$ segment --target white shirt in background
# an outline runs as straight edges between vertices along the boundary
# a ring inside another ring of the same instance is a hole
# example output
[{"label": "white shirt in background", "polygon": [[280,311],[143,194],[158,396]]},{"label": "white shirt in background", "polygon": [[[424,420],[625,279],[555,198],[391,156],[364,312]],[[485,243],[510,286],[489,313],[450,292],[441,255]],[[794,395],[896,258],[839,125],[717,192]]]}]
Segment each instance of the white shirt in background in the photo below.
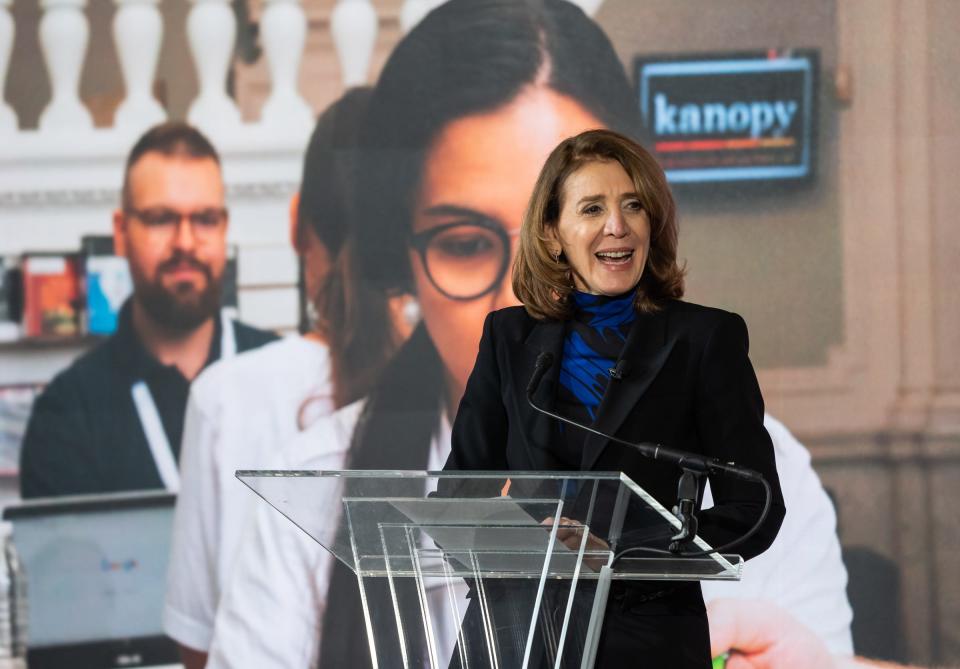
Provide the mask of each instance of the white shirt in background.
[{"label": "white shirt in background", "polygon": [[[250,518],[250,526],[237,550],[236,564],[217,613],[215,630],[209,652],[207,669],[260,667],[302,669],[316,665],[321,621],[323,617],[333,556],[263,500],[259,500]],[[277,469],[334,470],[343,469],[355,426],[363,407],[363,401],[358,401],[317,422],[294,439],[270,465]],[[330,509],[329,525],[334,528],[339,521],[340,499],[316,500],[316,504]],[[334,488],[318,487],[318,491],[336,492]]]},{"label": "white shirt in background", "polygon": [[[316,666],[330,571],[330,554],[265,503],[260,503],[254,522],[239,549],[240,555],[219,610],[207,669],[218,669],[268,666],[274,669],[299,669]],[[850,627],[852,615],[845,592],[846,571],[841,560],[834,511],[811,464],[809,453],[779,422],[767,415],[764,421],[773,441],[787,513],[775,542],[767,552],[745,564],[741,583],[702,583],[705,601],[721,597],[757,598],[772,601],[798,618],[818,636],[833,654],[852,654]],[[359,402],[318,421],[283,451],[277,469],[342,469],[360,410]],[[443,421],[431,444],[430,466],[444,460],[450,449],[450,429]],[[332,512],[337,513],[338,500],[329,500]],[[704,507],[713,505],[708,491]]]},{"label": "white shirt in background", "polygon": [[302,429],[333,410],[329,353],[325,344],[295,335],[210,366],[193,382],[187,409],[180,457],[181,487],[176,507],[163,620],[164,631],[180,644],[203,652],[209,648],[221,593],[236,556],[242,529],[248,525],[255,507],[266,506],[233,474],[238,469],[263,469]]}]

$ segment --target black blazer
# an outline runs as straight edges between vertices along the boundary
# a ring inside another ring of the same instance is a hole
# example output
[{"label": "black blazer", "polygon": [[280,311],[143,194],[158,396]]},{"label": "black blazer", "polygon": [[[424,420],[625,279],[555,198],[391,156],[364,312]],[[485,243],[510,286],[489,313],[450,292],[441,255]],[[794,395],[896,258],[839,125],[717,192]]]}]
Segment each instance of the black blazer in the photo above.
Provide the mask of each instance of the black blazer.
[{"label": "black blazer", "polygon": [[[764,551],[774,540],[785,512],[771,441],[763,425],[764,405],[754,371],[748,358],[748,336],[744,320],[736,314],[679,301],[667,301],[659,312],[637,315],[621,353],[627,371],[622,380],[610,379],[593,427],[630,441],[648,441],[713,457],[759,471],[771,485],[773,496],[768,518],[758,532],[734,550],[747,559]],[[558,422],[531,409],[525,392],[539,354],[550,351],[555,359],[533,397],[540,407],[554,409],[565,331],[564,321],[536,321],[521,307],[510,307],[487,315],[478,355],[453,425],[452,448],[445,470],[565,470],[551,448],[559,439]],[[699,534],[714,547],[725,543],[745,533],[759,517],[764,499],[763,488],[755,483],[722,477],[710,478],[715,507],[699,514]],[[669,509],[676,501],[678,469],[672,465],[646,459],[634,451],[591,434],[585,440],[580,470],[622,471]]]}]

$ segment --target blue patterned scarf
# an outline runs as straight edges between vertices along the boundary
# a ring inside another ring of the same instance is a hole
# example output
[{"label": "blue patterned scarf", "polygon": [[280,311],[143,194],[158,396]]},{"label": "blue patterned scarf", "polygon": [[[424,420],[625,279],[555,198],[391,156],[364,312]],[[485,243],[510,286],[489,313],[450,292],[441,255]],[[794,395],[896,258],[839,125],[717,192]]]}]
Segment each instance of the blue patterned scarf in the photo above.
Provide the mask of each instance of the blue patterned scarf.
[{"label": "blue patterned scarf", "polygon": [[574,402],[582,405],[591,421],[595,420],[597,411],[609,380],[609,369],[613,367],[622,349],[631,325],[637,316],[633,305],[635,290],[628,293],[617,296],[606,296],[575,292],[572,296],[576,308],[565,338],[559,379],[562,394],[560,401],[567,403]]}]

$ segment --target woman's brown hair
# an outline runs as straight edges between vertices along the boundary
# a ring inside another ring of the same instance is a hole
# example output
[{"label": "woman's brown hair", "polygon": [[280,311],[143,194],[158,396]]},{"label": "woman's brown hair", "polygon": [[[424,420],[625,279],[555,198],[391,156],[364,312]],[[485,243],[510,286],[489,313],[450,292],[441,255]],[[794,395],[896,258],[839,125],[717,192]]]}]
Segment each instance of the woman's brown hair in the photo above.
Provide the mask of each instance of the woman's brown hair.
[{"label": "woman's brown hair", "polygon": [[654,158],[639,144],[622,134],[605,129],[587,131],[563,141],[551,152],[540,173],[526,211],[521,231],[519,249],[514,262],[512,286],[517,297],[533,318],[565,320],[571,316],[572,306],[569,296],[574,289],[573,269],[562,255],[558,257],[549,251],[563,204],[563,189],[567,179],[585,164],[596,161],[615,161],[622,166],[633,183],[640,202],[649,219],[651,231],[649,254],[636,292],[635,305],[639,312],[656,311],[663,300],[683,297],[685,268],[677,260],[678,234],[675,204],[663,171]]}]

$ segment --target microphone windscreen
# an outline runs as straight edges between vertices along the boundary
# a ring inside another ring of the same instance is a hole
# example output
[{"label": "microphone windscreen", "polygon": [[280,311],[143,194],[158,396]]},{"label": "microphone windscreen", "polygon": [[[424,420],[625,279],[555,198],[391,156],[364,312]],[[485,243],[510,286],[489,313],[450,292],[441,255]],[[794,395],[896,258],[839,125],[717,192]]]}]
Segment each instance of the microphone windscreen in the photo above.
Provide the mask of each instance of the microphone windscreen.
[{"label": "microphone windscreen", "polygon": [[538,357],[536,361],[534,370],[527,387],[527,395],[530,396],[534,393],[542,378],[553,364],[553,355],[549,352],[542,352]]}]

